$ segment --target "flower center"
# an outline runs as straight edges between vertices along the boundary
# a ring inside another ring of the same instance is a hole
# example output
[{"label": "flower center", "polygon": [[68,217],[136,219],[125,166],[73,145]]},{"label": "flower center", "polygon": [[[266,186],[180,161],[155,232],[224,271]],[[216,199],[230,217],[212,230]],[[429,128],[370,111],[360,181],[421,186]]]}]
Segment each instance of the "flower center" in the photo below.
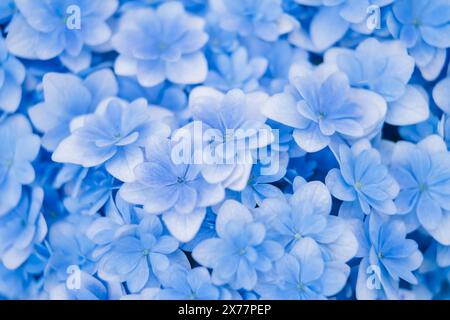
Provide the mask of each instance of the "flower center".
[{"label": "flower center", "polygon": [[355,184],[355,188],[359,190],[360,189],[363,187],[363,184],[359,181],[358,180]]},{"label": "flower center", "polygon": [[142,253],[144,256],[148,256],[150,254],[150,250],[148,249],[144,249],[142,252]]},{"label": "flower center", "polygon": [[239,255],[242,256],[246,254],[246,249],[244,248],[240,250]]},{"label": "flower center", "polygon": [[428,187],[429,186],[425,183],[420,183],[418,187],[419,191],[423,192],[426,191],[427,191]]},{"label": "flower center", "polygon": [[296,233],[294,236],[294,237],[296,240],[300,240],[301,238],[301,234],[300,233]]},{"label": "flower center", "polygon": [[223,137],[225,142],[230,141],[232,140],[234,135],[232,134],[234,133],[228,133],[223,136],[225,137]]},{"label": "flower center", "polygon": [[185,183],[185,179],[182,177],[177,177],[177,183],[181,184],[184,183]]},{"label": "flower center", "polygon": [[301,282],[300,281],[297,285],[297,289],[300,291],[304,291],[305,289],[305,287],[303,283]]},{"label": "flower center", "polygon": [[378,258],[381,259],[385,258],[384,257],[384,254],[380,251],[378,254]]},{"label": "flower center", "polygon": [[15,161],[11,158],[7,159],[6,160],[4,163],[4,164],[7,168],[11,168],[14,162]]}]

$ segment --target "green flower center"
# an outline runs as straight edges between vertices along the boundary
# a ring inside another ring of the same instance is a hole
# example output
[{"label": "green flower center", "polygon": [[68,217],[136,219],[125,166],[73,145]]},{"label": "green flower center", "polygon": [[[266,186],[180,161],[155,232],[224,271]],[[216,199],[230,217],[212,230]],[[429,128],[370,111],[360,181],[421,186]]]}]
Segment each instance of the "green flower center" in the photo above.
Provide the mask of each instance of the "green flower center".
[{"label": "green flower center", "polygon": [[224,137],[224,141],[230,141],[232,140],[234,135],[231,133],[227,133],[229,134],[225,134]]},{"label": "green flower center", "polygon": [[427,190],[428,189],[428,185],[425,183],[420,183],[418,187],[419,191],[423,192]]},{"label": "green flower center", "polygon": [[4,163],[4,164],[7,168],[11,168],[14,162],[14,159],[10,158],[8,158]]},{"label": "green flower center", "polygon": [[361,189],[363,186],[363,184],[359,181],[358,180],[355,184],[355,188],[357,189]]}]

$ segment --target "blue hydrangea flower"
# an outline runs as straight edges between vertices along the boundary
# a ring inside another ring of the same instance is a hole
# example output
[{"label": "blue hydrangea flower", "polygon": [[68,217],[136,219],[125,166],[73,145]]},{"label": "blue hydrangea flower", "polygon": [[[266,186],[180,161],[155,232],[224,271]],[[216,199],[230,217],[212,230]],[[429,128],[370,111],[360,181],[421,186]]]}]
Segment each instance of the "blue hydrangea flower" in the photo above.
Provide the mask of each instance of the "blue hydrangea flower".
[{"label": "blue hydrangea flower", "polygon": [[351,230],[341,218],[331,215],[330,214],[332,202],[330,194],[325,185],[320,182],[315,181],[310,183],[303,182],[295,187],[295,191],[293,195],[285,198],[273,198],[264,200],[255,215],[263,220],[268,227],[267,233],[269,238],[275,240],[279,243],[284,245],[287,250],[292,249],[297,243],[303,239],[309,239],[314,241],[318,246],[326,261],[337,261],[346,262],[352,258],[356,253],[358,245],[356,239]]},{"label": "blue hydrangea flower", "polygon": [[382,164],[380,155],[378,151],[363,143],[359,143],[354,145],[351,149],[341,144],[339,150],[339,155],[340,169],[331,169],[327,175],[326,180],[327,186],[335,197],[343,201],[345,201],[341,208],[341,212],[350,210],[352,212],[360,210],[368,215],[373,209],[386,214],[394,214],[398,211],[393,201],[399,192],[399,186],[395,179],[390,175],[387,167]]},{"label": "blue hydrangea flower", "polygon": [[356,295],[358,299],[372,299],[381,298],[394,299],[398,297],[399,285],[399,279],[402,279],[412,284],[417,284],[417,280],[412,272],[418,268],[422,263],[423,257],[415,241],[406,238],[406,230],[405,226],[402,222],[394,220],[384,221],[376,215],[371,215],[363,225],[362,221],[357,227],[360,247],[358,256],[364,257],[359,265],[357,282],[356,287]]},{"label": "blue hydrangea flower", "polygon": [[23,264],[34,251],[34,245],[42,242],[46,236],[47,230],[47,224],[41,212],[41,208],[44,194],[42,189],[38,188],[24,190],[21,200],[17,206],[6,214],[0,217],[0,260],[7,269],[16,269]]},{"label": "blue hydrangea flower", "polygon": [[104,208],[104,216],[97,216],[89,227],[86,232],[87,237],[98,246],[94,251],[92,255],[95,258],[99,257],[106,252],[117,236],[124,232],[136,227],[145,215],[140,213],[142,210],[126,202],[117,194],[114,199],[111,194]]},{"label": "blue hydrangea flower", "polygon": [[369,30],[366,24],[368,17],[368,7],[375,5],[381,8],[391,4],[395,0],[339,0],[335,1],[321,0],[293,0],[297,3],[304,5],[317,7],[318,11],[312,16],[309,25],[309,33],[301,30],[292,38],[293,42],[309,50],[320,52],[330,47],[344,37],[350,27],[364,34],[369,34],[373,30]]},{"label": "blue hydrangea flower", "polygon": [[28,110],[31,119],[36,129],[43,133],[42,142],[43,147],[50,151],[54,151],[60,142],[65,138],[70,135],[70,123],[72,119],[82,115],[94,112],[100,102],[108,97],[117,95],[118,87],[116,79],[113,73],[110,70],[106,69],[93,73],[83,80],[78,77],[71,74],[46,73],[43,80],[44,101],[39,103]]},{"label": "blue hydrangea flower", "polygon": [[94,0],[90,1],[78,0],[69,1],[65,0],[57,0],[53,1],[15,0],[16,5],[19,11],[14,17],[8,29],[7,46],[11,53],[22,58],[46,60],[65,54],[71,57],[78,57],[82,52],[84,46],[97,46],[105,43],[110,39],[112,32],[106,20],[114,14],[118,6],[118,0],[110,0],[105,2],[101,0]]},{"label": "blue hydrangea flower", "polygon": [[0,36],[0,109],[5,112],[12,113],[16,111],[22,99],[22,84],[25,79],[26,71],[22,63],[15,57],[8,53],[4,39]]},{"label": "blue hydrangea flower", "polygon": [[220,26],[226,30],[239,33],[242,36],[249,36],[254,35],[266,41],[276,41],[280,36],[288,33],[298,27],[298,22],[292,17],[282,11],[282,0],[267,0],[257,1],[253,0],[235,1],[213,0],[211,4],[213,10],[220,20]]},{"label": "blue hydrangea flower", "polygon": [[289,72],[293,64],[304,63],[308,60],[308,53],[305,51],[291,46],[287,40],[280,40],[266,47],[264,51],[265,55],[268,59],[268,72],[266,72],[263,82],[270,94],[273,94],[283,92],[284,88],[289,82]]},{"label": "blue hydrangea flower", "polygon": [[[178,132],[180,143],[191,142],[186,136],[195,140],[203,139],[200,145],[203,150],[197,150],[198,143],[194,143],[194,153],[198,152],[202,154],[202,165],[201,172],[206,181],[210,183],[222,183],[223,186],[235,191],[240,191],[244,189],[247,183],[252,166],[256,159],[252,153],[266,146],[272,142],[273,136],[271,128],[265,125],[266,117],[261,114],[260,107],[267,99],[267,95],[262,92],[255,92],[244,94],[240,89],[234,89],[224,94],[214,89],[206,87],[196,87],[189,96],[189,108],[194,121]],[[196,129],[197,125],[201,126],[198,133]]]},{"label": "blue hydrangea flower", "polygon": [[257,283],[258,279],[258,272],[267,272],[271,270],[274,262],[282,256],[284,251],[281,245],[274,241],[266,240],[266,230],[262,223],[255,222],[253,217],[249,210],[241,204],[233,200],[228,200],[222,206],[218,214],[216,225],[218,237],[207,239],[199,243],[194,249],[192,253],[193,258],[202,265],[212,269],[212,280],[214,284],[220,285],[228,283],[235,289],[243,288],[247,290],[253,289]]},{"label": "blue hydrangea flower", "polygon": [[73,289],[69,289],[66,282],[61,283],[52,288],[51,292],[49,294],[49,299],[54,300],[104,300],[108,299],[107,289],[105,285],[98,279],[88,273],[84,271],[80,271],[80,284],[83,285],[79,288]]},{"label": "blue hydrangea flower", "polygon": [[204,20],[186,13],[182,4],[178,2],[168,2],[161,5],[155,10],[148,8],[133,9],[125,12],[121,18],[118,32],[113,37],[112,42],[115,49],[120,53],[115,63],[115,70],[117,74],[125,76],[136,76],[140,84],[145,87],[151,87],[159,84],[167,79],[174,83],[185,84],[201,83],[205,80],[208,72],[207,62],[201,48],[207,43],[208,35],[203,31],[204,25]]},{"label": "blue hydrangea flower", "polygon": [[[93,221],[92,217],[77,215],[70,215],[66,218],[61,220],[50,226],[48,237],[48,262],[45,269],[45,279],[44,288],[50,297],[57,299],[68,297],[78,296],[81,300],[89,297],[96,296],[100,298],[106,298],[105,291],[102,284],[90,277],[95,273],[97,267],[94,260],[91,256],[92,251],[95,247],[94,243],[87,238],[85,234],[87,228]],[[73,271],[80,271],[80,278],[86,280],[86,282],[76,280],[73,287],[67,285],[70,280],[71,275],[77,276]],[[75,290],[79,286],[79,291]]]},{"label": "blue hydrangea flower", "polygon": [[433,80],[439,75],[445,63],[446,57],[446,48],[450,47],[450,3],[445,0],[415,0],[411,1],[405,0],[398,0],[392,6],[392,10],[387,19],[387,25],[390,32],[394,38],[402,40],[409,49],[410,53],[414,58],[425,79],[429,80]]},{"label": "blue hydrangea flower", "polygon": [[18,114],[10,117],[0,123],[0,141],[3,141],[0,145],[0,192],[1,196],[0,207],[0,216],[4,215],[18,204],[21,198],[22,190],[22,185],[27,185],[32,183],[35,178],[35,172],[31,162],[37,157],[40,147],[40,138],[32,133],[32,129],[27,119],[23,116]]},{"label": "blue hydrangea flower", "polygon": [[86,167],[93,167],[105,163],[106,170],[116,178],[129,183],[135,179],[133,169],[145,159],[141,149],[149,138],[156,135],[169,136],[170,129],[164,124],[151,120],[149,108],[145,99],[135,100],[129,104],[122,100],[114,98],[105,101],[99,105],[95,112],[78,119],[71,127],[71,135],[60,142],[52,156],[52,160],[56,162],[77,164]]},{"label": "blue hydrangea flower", "polygon": [[315,152],[327,147],[335,139],[351,139],[360,138],[368,135],[380,125],[384,119],[387,107],[386,103],[382,97],[368,90],[351,88],[347,76],[341,72],[332,73],[328,70],[321,69],[309,75],[301,75],[291,79],[292,89],[271,97],[263,107],[263,113],[269,118],[276,121],[294,128],[293,136],[297,144],[307,152]]},{"label": "blue hydrangea flower", "polygon": [[239,46],[238,36],[236,33],[222,29],[218,23],[219,17],[212,15],[208,17],[206,29],[209,35],[208,48],[210,50],[214,53],[230,53],[236,50]]},{"label": "blue hydrangea flower", "polygon": [[211,277],[207,269],[202,267],[198,267],[190,270],[188,270],[179,266],[174,266],[160,276],[162,288],[158,295],[158,299],[169,300],[217,300],[220,296],[220,289],[211,283]]},{"label": "blue hydrangea flower", "polygon": [[174,142],[168,139],[151,139],[146,148],[146,161],[135,168],[136,181],[124,184],[120,190],[121,197],[131,203],[143,205],[146,212],[154,214],[163,214],[163,219],[172,234],[181,241],[186,242],[192,239],[198,231],[206,213],[206,207],[219,203],[224,197],[224,189],[220,183],[209,183],[201,176],[201,166],[197,164],[174,163],[172,156]]},{"label": "blue hydrangea flower", "polygon": [[222,54],[217,56],[215,63],[217,71],[210,71],[206,80],[205,85],[218,89],[225,92],[235,88],[241,89],[245,92],[249,92],[257,90],[259,87],[259,80],[266,71],[268,63],[266,59],[262,57],[249,58],[246,49],[241,47],[235,51],[230,56]]},{"label": "blue hydrangea flower", "polygon": [[274,274],[257,286],[256,291],[261,297],[261,299],[310,300],[322,300],[337,293],[343,288],[350,273],[350,268],[344,264],[338,264],[330,262],[325,262],[319,247],[312,239],[306,238],[296,244],[289,253],[276,262]]},{"label": "blue hydrangea flower", "polygon": [[400,186],[400,192],[395,202],[400,213],[405,214],[410,213],[417,216],[418,222],[437,240],[446,245],[450,245],[450,236],[448,232],[448,228],[450,221],[450,155],[444,142],[441,137],[431,135],[416,145],[403,141],[397,143],[393,150],[391,164],[391,172],[398,182]]},{"label": "blue hydrangea flower", "polygon": [[45,267],[45,263],[41,263],[40,268],[33,268],[36,266],[33,260],[40,260],[38,250],[37,248],[30,258],[20,267],[14,270],[10,270],[0,263],[0,298],[3,300],[11,299],[9,300],[28,300],[32,299],[37,300],[47,299],[48,297],[42,290],[42,267]]},{"label": "blue hydrangea flower", "polygon": [[248,300],[275,299],[450,299],[450,131],[450,0],[9,0],[0,0],[0,243],[0,299],[129,300],[179,299]]},{"label": "blue hydrangea flower", "polygon": [[163,235],[163,227],[157,216],[150,216],[143,219],[134,231],[130,233],[126,233],[114,240],[109,251],[100,260],[98,266],[99,268],[98,273],[101,278],[108,281],[113,281],[126,282],[128,289],[133,293],[138,292],[148,285],[160,282],[157,279],[158,274],[168,269],[172,263],[176,263],[180,258],[181,253],[178,249],[178,242],[172,237],[167,235]]},{"label": "blue hydrangea flower", "polygon": [[283,197],[283,192],[277,187],[270,183],[279,181],[285,176],[289,159],[287,153],[272,155],[272,156],[279,157],[278,166],[278,170],[272,174],[270,174],[264,171],[267,167],[260,161],[255,165],[254,165],[245,189],[241,193],[241,202],[249,208],[254,208],[261,205],[264,199],[269,198],[274,198]]},{"label": "blue hydrangea flower", "polygon": [[407,125],[417,123],[426,120],[429,115],[428,100],[427,96],[420,87],[409,85],[408,84],[414,70],[414,59],[410,57],[402,43],[398,41],[386,42],[381,43],[374,38],[369,38],[359,44],[355,51],[338,48],[328,50],[325,55],[325,62],[336,64],[339,69],[347,74],[350,84],[355,87],[366,88],[383,96],[388,104],[388,110],[386,116],[386,122],[393,125]]}]

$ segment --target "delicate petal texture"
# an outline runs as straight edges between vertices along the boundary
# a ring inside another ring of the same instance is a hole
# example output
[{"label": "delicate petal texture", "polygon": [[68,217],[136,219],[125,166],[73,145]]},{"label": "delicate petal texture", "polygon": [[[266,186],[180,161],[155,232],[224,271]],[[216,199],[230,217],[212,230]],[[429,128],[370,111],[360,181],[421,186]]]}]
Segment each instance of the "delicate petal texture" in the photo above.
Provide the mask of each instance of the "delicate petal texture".
[{"label": "delicate petal texture", "polygon": [[[450,299],[450,1],[444,0],[0,0],[0,271],[0,299],[28,300],[255,300]],[[186,304],[177,313],[212,318],[214,309]],[[241,303],[230,305],[229,314],[261,314]]]}]

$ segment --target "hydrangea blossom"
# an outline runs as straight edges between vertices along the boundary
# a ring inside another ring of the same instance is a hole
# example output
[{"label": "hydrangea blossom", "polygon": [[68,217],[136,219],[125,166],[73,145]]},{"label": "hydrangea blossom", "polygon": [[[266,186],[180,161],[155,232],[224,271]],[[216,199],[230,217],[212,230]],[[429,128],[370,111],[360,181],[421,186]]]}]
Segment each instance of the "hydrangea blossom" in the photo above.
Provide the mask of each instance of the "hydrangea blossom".
[{"label": "hydrangea blossom", "polygon": [[175,300],[189,300],[193,299],[206,300],[217,300],[220,296],[220,290],[211,283],[211,277],[207,269],[202,267],[199,267],[189,270],[175,266],[166,272],[161,276],[161,280],[164,287],[158,295],[158,299]]},{"label": "hydrangea blossom", "polygon": [[239,48],[230,55],[232,56],[222,55],[218,55],[215,63],[218,71],[210,71],[205,82],[206,85],[216,88],[222,91],[227,91],[235,88],[239,88],[246,92],[255,91],[259,86],[259,80],[266,71],[268,63],[266,59],[261,57],[249,58],[245,48]]},{"label": "hydrangea blossom", "polygon": [[330,215],[332,200],[329,192],[323,183],[315,181],[308,183],[304,182],[296,186],[295,193],[287,198],[272,198],[264,200],[257,212],[257,217],[260,217],[268,226],[268,237],[284,245],[287,250],[292,249],[296,244],[304,239],[309,239],[315,242],[323,255],[323,258],[328,261],[334,260],[346,262],[352,258],[356,253],[358,245],[354,235],[341,218]]},{"label": "hydrangea blossom", "polygon": [[369,147],[363,143],[357,143],[350,149],[344,145],[340,145],[339,152],[340,169],[334,169],[330,170],[326,178],[327,185],[333,195],[337,198],[345,202],[341,207],[342,214],[356,215],[359,210],[367,214],[374,210],[387,214],[395,214],[397,209],[393,201],[399,193],[399,186],[397,182],[389,173],[387,167],[382,164],[379,152]]},{"label": "hydrangea blossom", "polygon": [[0,281],[0,299],[129,300],[173,300],[184,299],[241,300],[284,299],[320,300],[379,299],[450,299],[450,2],[444,0],[1,0],[0,5]]},{"label": "hydrangea blossom", "polygon": [[43,134],[42,143],[45,148],[50,151],[54,151],[60,142],[65,138],[70,135],[70,122],[75,118],[82,115],[94,112],[100,102],[105,98],[116,95],[118,91],[118,85],[114,75],[109,70],[105,69],[91,74],[87,78],[83,80],[76,76],[69,74],[49,73],[45,74],[43,81],[44,101],[37,104],[29,109],[29,114],[34,126]]},{"label": "hydrangea blossom", "polygon": [[[416,270],[422,263],[423,257],[416,242],[410,239],[406,239],[406,229],[404,224],[399,221],[384,221],[375,215],[371,215],[364,224],[358,223],[359,232],[357,232],[360,244],[359,255],[363,258],[359,266],[358,277],[356,287],[356,296],[360,299],[369,299],[382,298],[395,299],[398,295],[399,278],[416,285],[417,280],[412,271]],[[367,285],[368,281],[367,276],[372,274],[374,269],[377,275],[376,281],[382,290],[373,290]]]},{"label": "hydrangea blossom", "polygon": [[288,158],[287,154],[279,154],[280,160],[278,166],[278,170],[272,174],[263,174],[265,167],[263,163],[259,162],[253,166],[247,185],[241,193],[241,202],[249,208],[253,208],[261,205],[264,199],[283,197],[283,192],[277,187],[270,183],[278,181],[286,175],[287,164]]},{"label": "hydrangea blossom", "polygon": [[131,203],[143,205],[146,212],[153,214],[163,214],[163,219],[174,236],[184,242],[191,240],[200,227],[206,212],[206,207],[219,203],[224,197],[224,189],[220,183],[209,183],[200,174],[201,166],[193,164],[174,163],[172,156],[173,146],[173,140],[153,138],[147,145],[146,161],[137,166],[134,170],[136,181],[124,184],[120,190],[121,197]]},{"label": "hydrangea blossom", "polygon": [[283,254],[283,247],[275,241],[270,240],[266,240],[266,233],[265,226],[261,223],[254,221],[254,217],[246,207],[232,200],[228,200],[222,206],[218,214],[216,225],[218,237],[204,240],[195,247],[192,253],[194,259],[203,265],[213,269],[212,282],[218,285],[228,283],[234,288],[238,289],[243,288],[247,290],[253,289],[257,283],[258,277],[258,272],[269,272],[273,267],[273,262],[280,258]]},{"label": "hydrangea blossom", "polygon": [[395,201],[399,212],[403,214],[415,214],[419,223],[435,238],[440,242],[446,245],[450,244],[448,229],[450,221],[449,193],[450,179],[450,155],[444,142],[440,137],[432,135],[423,140],[416,145],[406,142],[398,142],[393,149],[391,164],[391,172],[400,185],[401,191]]},{"label": "hydrangea blossom", "polygon": [[363,88],[367,88],[383,96],[388,104],[388,110],[386,116],[386,122],[395,125],[405,125],[417,123],[425,120],[429,117],[428,98],[426,94],[419,87],[408,84],[414,70],[414,61],[412,57],[407,54],[406,49],[401,42],[385,42],[381,43],[372,37],[359,44],[355,51],[337,48],[328,50],[325,56],[325,61],[328,63],[336,64],[339,69],[347,74],[349,81],[352,86]]},{"label": "hydrangea blossom", "polygon": [[33,246],[43,241],[47,232],[47,227],[46,222],[41,212],[41,208],[43,200],[43,190],[39,188],[35,188],[31,190],[26,190],[17,207],[12,210],[0,218],[0,236],[1,240],[0,253],[0,259],[5,267],[11,269],[16,269],[27,260],[34,250]]},{"label": "hydrangea blossom", "polygon": [[447,1],[443,0],[430,1],[426,0],[409,1],[405,0],[398,0],[392,6],[391,12],[388,16],[387,21],[387,25],[391,34],[396,38],[402,40],[409,49],[410,54],[415,58],[417,66],[421,71],[426,80],[434,80],[439,74],[445,64],[446,56],[446,48],[450,47],[450,14],[449,16],[450,5]]},{"label": "hydrangea blossom", "polygon": [[16,0],[16,5],[20,13],[15,15],[9,27],[7,41],[8,48],[14,55],[24,58],[46,60],[60,56],[61,60],[77,58],[84,55],[85,48],[104,44],[110,39],[112,32],[106,20],[114,14],[118,6],[118,0],[103,1],[99,0],[88,1],[76,0],[70,2],[63,0],[50,1]]},{"label": "hydrangea blossom", "polygon": [[32,129],[27,119],[21,115],[15,115],[8,118],[0,124],[0,139],[2,142],[0,148],[0,191],[2,195],[2,200],[0,203],[0,217],[5,214],[19,203],[22,193],[22,185],[26,185],[32,183],[35,178],[35,172],[31,163],[36,157],[39,151],[40,145],[40,140],[38,136],[32,133]]},{"label": "hydrangea blossom", "polygon": [[70,213],[78,213],[90,216],[95,215],[99,209],[103,207],[112,194],[113,190],[117,189],[118,182],[103,168],[94,167],[89,169],[77,165],[65,164],[59,171],[54,182],[54,186],[58,188],[63,188],[65,197],[63,203],[66,210]]},{"label": "hydrangea blossom", "polygon": [[[240,89],[234,89],[224,94],[214,89],[206,87],[198,87],[191,94],[189,98],[189,109],[192,114],[194,122],[187,126],[184,130],[180,130],[178,139],[182,144],[185,139],[190,143],[190,136],[195,140],[205,136],[204,141],[200,142],[202,150],[198,150],[195,143],[193,153],[198,152],[202,153],[202,165],[201,172],[206,181],[210,183],[222,183],[223,186],[235,191],[239,191],[245,188],[255,157],[252,152],[260,148],[265,147],[272,142],[273,135],[269,126],[265,125],[266,117],[260,113],[260,107],[267,99],[267,94],[260,92],[255,92],[244,94]],[[195,123],[201,125],[200,132],[201,137],[195,137],[199,134],[194,131],[192,135],[189,135],[190,130],[195,130]]]},{"label": "hydrangea blossom", "polygon": [[282,0],[265,0],[259,1],[251,0],[237,1],[239,2],[219,0],[212,0],[211,5],[214,11],[220,18],[220,24],[223,29],[230,31],[237,32],[242,36],[248,36],[253,34],[265,41],[276,41],[279,36],[290,32],[298,26],[298,22],[282,11]]},{"label": "hydrangea blossom", "polygon": [[116,178],[129,183],[135,179],[133,170],[139,164],[143,162],[144,156],[141,149],[149,138],[155,135],[168,136],[170,132],[170,128],[156,121],[152,121],[150,111],[145,99],[135,100],[129,104],[122,100],[113,98],[104,101],[97,108],[93,114],[89,114],[77,119],[72,123],[70,136],[61,141],[52,156],[53,161],[57,162],[78,164],[87,167],[93,167],[105,163],[106,170]]},{"label": "hydrangea blossom", "polygon": [[[58,221],[49,231],[48,240],[49,240],[48,247],[42,250],[44,255],[48,261],[45,273],[46,274],[44,286],[47,293],[50,299],[66,299],[71,298],[81,299],[106,298],[106,291],[103,284],[93,276],[96,270],[94,262],[90,255],[95,245],[86,237],[85,232],[88,226],[92,221],[92,217],[77,215],[79,216],[70,216],[63,220]],[[80,271],[80,281],[78,291],[76,286],[68,286],[70,279],[70,274]]]},{"label": "hydrangea blossom", "polygon": [[276,121],[294,128],[293,136],[297,144],[307,152],[316,152],[328,146],[334,138],[343,139],[350,139],[361,138],[369,134],[383,122],[387,109],[386,104],[382,97],[369,90],[351,88],[347,76],[341,72],[331,73],[325,68],[308,75],[297,75],[291,81],[292,89],[272,96],[263,108],[263,113],[269,118]]},{"label": "hydrangea blossom", "polygon": [[163,227],[157,216],[149,216],[141,221],[141,223],[132,232],[121,235],[111,244],[111,249],[99,260],[99,274],[101,278],[110,281],[122,281],[126,282],[128,287],[131,292],[138,292],[143,289],[146,284],[154,283],[158,274],[168,269],[173,261],[177,261],[177,256],[181,253],[178,249],[178,243],[174,238],[167,235],[163,235]]},{"label": "hydrangea blossom", "polygon": [[122,16],[118,32],[113,37],[112,42],[115,48],[120,54],[115,63],[115,70],[119,75],[128,76],[136,76],[140,84],[145,87],[152,87],[167,79],[175,83],[186,84],[203,82],[208,74],[207,62],[201,49],[208,40],[208,35],[203,31],[204,21],[200,18],[186,13],[182,5],[177,2],[169,2],[160,5],[156,10],[144,8],[128,11]]},{"label": "hydrangea blossom", "polygon": [[309,23],[309,33],[300,32],[292,37],[292,41],[296,44],[304,46],[313,51],[322,51],[332,46],[333,44],[342,39],[347,32],[351,27],[356,30],[364,34],[371,33],[372,30],[368,29],[366,21],[368,17],[369,8],[374,5],[379,9],[392,3],[395,0],[339,0],[335,1],[321,0],[293,0],[297,3],[304,5],[317,7],[318,11],[311,19]]},{"label": "hydrangea blossom", "polygon": [[276,271],[272,279],[263,282],[256,289],[263,299],[314,300],[321,300],[333,295],[340,291],[344,285],[350,271],[347,265],[328,263],[324,261],[320,249],[316,242],[309,238],[305,238],[296,244],[289,253],[284,256],[277,262],[275,267]]}]

